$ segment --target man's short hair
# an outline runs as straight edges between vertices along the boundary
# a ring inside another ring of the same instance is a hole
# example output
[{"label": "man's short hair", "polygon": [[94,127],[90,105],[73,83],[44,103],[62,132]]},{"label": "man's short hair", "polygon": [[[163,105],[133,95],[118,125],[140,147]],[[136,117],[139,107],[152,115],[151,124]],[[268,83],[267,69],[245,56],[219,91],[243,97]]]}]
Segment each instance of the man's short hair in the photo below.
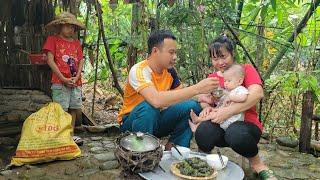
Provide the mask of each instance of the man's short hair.
[{"label": "man's short hair", "polygon": [[150,55],[152,51],[153,47],[159,47],[163,44],[164,40],[165,39],[169,38],[170,39],[176,40],[176,38],[171,31],[167,30],[156,30],[151,33],[148,39],[148,54]]}]

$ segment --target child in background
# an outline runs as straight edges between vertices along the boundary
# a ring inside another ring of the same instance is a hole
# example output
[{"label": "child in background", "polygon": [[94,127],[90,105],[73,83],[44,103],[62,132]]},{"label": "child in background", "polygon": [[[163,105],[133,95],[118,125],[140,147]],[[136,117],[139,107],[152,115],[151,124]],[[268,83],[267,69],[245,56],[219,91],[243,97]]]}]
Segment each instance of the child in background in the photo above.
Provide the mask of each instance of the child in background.
[{"label": "child in background", "polygon": [[[52,78],[51,83],[52,97],[53,101],[59,103],[65,111],[69,112],[72,116],[72,126],[75,127],[76,114],[80,111],[81,113],[82,103],[82,97],[81,88],[82,84],[81,79],[81,74],[84,62],[83,59],[82,47],[80,41],[74,37],[77,30],[85,29],[85,26],[79,21],[76,18],[73,14],[67,12],[63,12],[55,18],[56,19],[47,24],[45,28],[49,31],[55,32],[57,34],[48,37],[43,47],[43,51],[47,54],[48,60],[47,62],[50,67],[52,71]],[[73,136],[74,141],[79,145],[83,144],[83,140],[77,136]]]},{"label": "child in background", "polygon": [[[199,98],[200,103],[204,103],[204,106],[210,107],[216,104],[216,108],[229,106],[232,103],[240,103],[246,101],[248,95],[248,91],[245,87],[241,86],[243,82],[244,78],[244,71],[242,65],[234,64],[223,73],[225,93],[219,100],[212,95],[206,95]],[[212,108],[204,108],[198,117],[192,110],[190,114],[192,121],[189,121],[189,124],[192,131],[195,132],[197,127],[199,123],[203,121],[210,120],[213,113]],[[234,122],[239,121],[244,121],[244,114],[240,113],[231,117],[222,123],[220,127],[225,130]]]}]

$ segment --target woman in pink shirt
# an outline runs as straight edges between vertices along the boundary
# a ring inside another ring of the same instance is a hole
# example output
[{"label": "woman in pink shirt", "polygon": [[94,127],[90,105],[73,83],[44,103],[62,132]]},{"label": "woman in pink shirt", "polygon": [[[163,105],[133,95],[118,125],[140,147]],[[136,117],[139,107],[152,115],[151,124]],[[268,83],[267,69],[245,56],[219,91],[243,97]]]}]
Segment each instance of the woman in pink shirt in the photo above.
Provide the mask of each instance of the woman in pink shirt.
[{"label": "woman in pink shirt", "polygon": [[[277,179],[272,171],[263,163],[259,157],[257,144],[258,144],[263,128],[256,112],[256,104],[264,97],[262,83],[259,75],[253,66],[246,63],[243,67],[245,72],[243,86],[248,89],[249,93],[246,101],[242,103],[234,103],[227,107],[215,108],[208,106],[206,111],[209,112],[215,111],[214,115],[210,121],[205,121],[197,125],[198,126],[195,133],[195,138],[199,149],[205,152],[210,153],[215,146],[222,147],[230,147],[239,154],[249,159],[253,171],[257,173],[261,179]],[[213,66],[216,70],[216,72],[209,75],[209,77],[219,77],[220,86],[224,88],[224,80],[222,74],[224,71],[234,63],[234,49],[232,41],[228,39],[225,35],[223,35],[214,40],[212,44],[209,45],[209,51]],[[224,131],[219,125],[232,116],[243,112],[245,113],[244,121],[234,122]]]}]

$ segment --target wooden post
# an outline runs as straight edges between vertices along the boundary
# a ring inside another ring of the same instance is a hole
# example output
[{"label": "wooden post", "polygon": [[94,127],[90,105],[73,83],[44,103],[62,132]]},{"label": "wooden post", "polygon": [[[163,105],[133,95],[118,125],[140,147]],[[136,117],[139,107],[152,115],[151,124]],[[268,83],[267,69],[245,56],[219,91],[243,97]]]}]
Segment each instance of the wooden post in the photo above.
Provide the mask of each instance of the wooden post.
[{"label": "wooden post", "polygon": [[318,115],[313,115],[312,120],[315,121],[315,140],[318,141],[319,141],[319,133],[318,130],[319,132],[319,128],[320,116]]},{"label": "wooden post", "polygon": [[301,152],[308,153],[310,149],[311,135],[312,120],[313,112],[314,101],[313,98],[313,92],[311,91],[306,91],[303,95],[302,113],[301,120],[300,134],[299,143],[299,151]]}]

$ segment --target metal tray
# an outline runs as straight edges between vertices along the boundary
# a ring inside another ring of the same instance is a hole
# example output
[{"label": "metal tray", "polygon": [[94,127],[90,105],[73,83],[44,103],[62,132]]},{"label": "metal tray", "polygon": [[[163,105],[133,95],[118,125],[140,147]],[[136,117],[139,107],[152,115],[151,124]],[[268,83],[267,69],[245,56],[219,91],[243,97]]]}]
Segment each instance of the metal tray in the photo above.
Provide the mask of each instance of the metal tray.
[{"label": "metal tray", "polygon": [[[171,151],[164,151],[163,156],[160,162],[160,166],[167,172],[164,172],[161,168],[157,167],[152,171],[143,173],[139,173],[139,175],[143,178],[147,180],[159,180],[163,179],[168,180],[174,180],[179,179],[179,178],[173,175],[170,170],[171,164],[175,162],[179,162],[179,160],[178,160],[171,155]],[[244,178],[244,173],[241,167],[240,167],[236,164],[230,161],[228,161],[226,168],[222,169],[223,170],[218,171],[217,180],[240,180]],[[189,157],[198,157],[204,159],[205,159],[206,154],[202,153],[195,152],[191,152]]]}]

